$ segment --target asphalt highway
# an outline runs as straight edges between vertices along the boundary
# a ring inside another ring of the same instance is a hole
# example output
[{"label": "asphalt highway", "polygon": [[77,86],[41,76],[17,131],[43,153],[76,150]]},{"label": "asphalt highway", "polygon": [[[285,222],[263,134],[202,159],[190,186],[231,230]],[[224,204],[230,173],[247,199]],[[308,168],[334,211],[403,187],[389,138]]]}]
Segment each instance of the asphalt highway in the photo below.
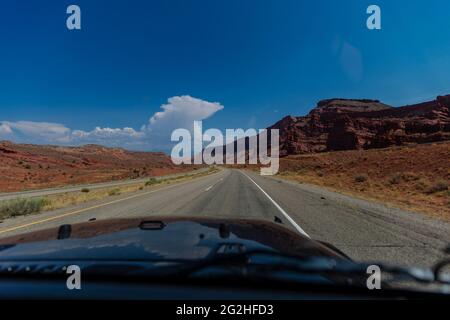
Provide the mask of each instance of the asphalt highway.
[{"label": "asphalt highway", "polygon": [[210,175],[194,178],[177,184],[157,186],[131,194],[126,194],[55,211],[30,216],[7,219],[0,223],[0,237],[8,236],[61,225],[88,221],[93,218],[100,219],[136,217],[148,217],[154,215],[183,215],[217,217],[232,217],[264,219],[274,221],[276,216],[287,227],[315,240],[324,241],[334,245],[356,261],[372,262],[384,262],[403,265],[430,266],[445,256],[442,250],[450,243],[450,224],[429,218],[423,215],[399,210],[382,205],[345,196],[312,186],[289,182],[273,177],[264,177],[255,172],[225,169]]}]

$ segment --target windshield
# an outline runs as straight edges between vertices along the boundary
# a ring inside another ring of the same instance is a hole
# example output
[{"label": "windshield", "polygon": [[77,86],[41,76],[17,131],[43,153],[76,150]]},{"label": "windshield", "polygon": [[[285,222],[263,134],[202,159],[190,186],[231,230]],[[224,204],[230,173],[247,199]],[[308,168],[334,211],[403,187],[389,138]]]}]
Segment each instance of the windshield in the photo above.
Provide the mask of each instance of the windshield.
[{"label": "windshield", "polygon": [[401,289],[448,293],[450,230],[450,37],[449,1],[346,1],[169,0],[143,1],[97,1],[77,0],[70,3],[46,0],[8,1],[1,4],[0,35],[0,283],[36,269],[35,277],[63,270],[66,276],[79,269],[82,275],[114,275],[110,280],[137,276],[199,281],[205,279],[238,281],[264,279],[258,286],[249,284],[250,289],[263,290],[271,300],[278,296],[262,286],[277,282],[336,285],[342,294],[349,285],[370,291],[396,289],[395,278],[406,280]]}]

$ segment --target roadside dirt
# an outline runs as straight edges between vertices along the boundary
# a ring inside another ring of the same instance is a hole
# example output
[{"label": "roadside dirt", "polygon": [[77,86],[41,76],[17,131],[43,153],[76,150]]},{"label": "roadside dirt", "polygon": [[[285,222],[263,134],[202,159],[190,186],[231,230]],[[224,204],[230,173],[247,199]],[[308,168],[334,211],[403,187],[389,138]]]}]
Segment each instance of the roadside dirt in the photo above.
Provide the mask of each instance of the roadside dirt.
[{"label": "roadside dirt", "polygon": [[347,194],[391,204],[400,208],[423,213],[446,220],[450,220],[450,142],[445,142],[404,147],[358,151],[347,151],[295,156],[291,156],[281,159],[279,175],[284,178],[301,182],[314,184]]}]

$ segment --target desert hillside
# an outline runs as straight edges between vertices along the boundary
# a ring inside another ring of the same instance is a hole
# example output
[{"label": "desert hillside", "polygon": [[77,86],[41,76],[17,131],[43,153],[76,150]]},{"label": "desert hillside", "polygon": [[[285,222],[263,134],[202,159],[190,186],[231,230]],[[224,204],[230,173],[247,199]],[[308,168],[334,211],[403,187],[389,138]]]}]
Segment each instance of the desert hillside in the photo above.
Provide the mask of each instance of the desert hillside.
[{"label": "desert hillside", "polygon": [[82,184],[151,176],[157,176],[191,170],[192,167],[175,166],[168,156],[162,153],[142,152],[133,152],[118,148],[108,148],[96,145],[87,145],[79,147],[67,147],[24,144],[16,144],[3,140],[0,144],[0,192],[8,192],[61,186],[69,184]]},{"label": "desert hillside", "polygon": [[281,159],[280,175],[287,179],[324,186],[334,190],[365,198],[377,200],[383,203],[390,203],[402,208],[423,213],[450,221],[450,142],[442,142],[440,143],[420,144],[412,146],[396,147],[381,149],[341,151],[301,155],[292,155]]}]

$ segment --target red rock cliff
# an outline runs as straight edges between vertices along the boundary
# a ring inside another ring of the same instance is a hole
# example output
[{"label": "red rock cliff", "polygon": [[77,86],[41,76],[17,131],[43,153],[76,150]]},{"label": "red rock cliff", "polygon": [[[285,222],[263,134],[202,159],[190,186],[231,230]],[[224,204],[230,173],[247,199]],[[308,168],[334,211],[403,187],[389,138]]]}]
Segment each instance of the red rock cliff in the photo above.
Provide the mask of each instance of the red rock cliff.
[{"label": "red rock cliff", "polygon": [[332,99],[320,101],[317,105],[307,116],[301,117],[287,116],[268,129],[280,129],[280,155],[283,155],[342,150],[380,148],[399,145],[432,142],[450,140],[450,95],[440,96],[435,100],[418,104],[396,108],[386,105],[376,100],[364,100]]}]

